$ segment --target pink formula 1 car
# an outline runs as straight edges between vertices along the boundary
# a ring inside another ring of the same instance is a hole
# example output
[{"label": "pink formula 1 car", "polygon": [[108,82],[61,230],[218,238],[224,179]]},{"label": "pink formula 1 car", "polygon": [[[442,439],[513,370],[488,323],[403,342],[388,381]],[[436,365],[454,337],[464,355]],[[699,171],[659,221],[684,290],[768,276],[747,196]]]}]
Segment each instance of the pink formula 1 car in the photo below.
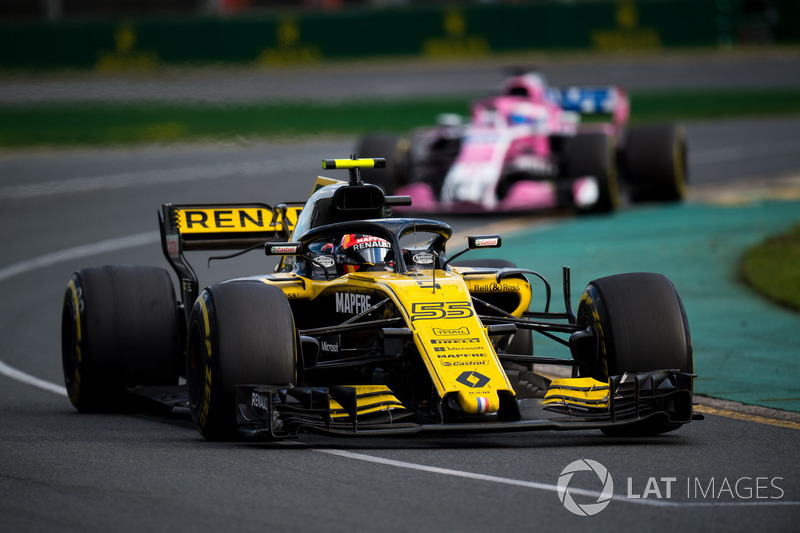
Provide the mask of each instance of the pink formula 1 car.
[{"label": "pink formula 1 car", "polygon": [[[620,205],[623,195],[634,201],[677,201],[683,198],[686,188],[686,145],[683,130],[675,125],[648,125],[628,127],[629,101],[625,91],[617,87],[573,87],[558,89],[548,87],[540,74],[528,73],[507,79],[500,94],[474,102],[469,120],[453,115],[441,115],[438,125],[414,130],[406,138],[387,134],[369,134],[359,141],[355,153],[386,155],[390,173],[365,173],[364,179],[379,185],[389,193],[412,196],[413,204],[405,210],[442,213],[519,212],[558,208],[574,208],[581,212],[609,212]],[[593,120],[580,123],[585,115]]]}]

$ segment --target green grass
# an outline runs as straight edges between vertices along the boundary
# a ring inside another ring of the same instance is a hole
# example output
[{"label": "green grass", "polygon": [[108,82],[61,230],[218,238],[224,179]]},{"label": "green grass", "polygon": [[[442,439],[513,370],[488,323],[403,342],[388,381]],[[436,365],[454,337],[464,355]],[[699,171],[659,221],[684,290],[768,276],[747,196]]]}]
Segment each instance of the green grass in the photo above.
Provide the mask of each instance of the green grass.
[{"label": "green grass", "polygon": [[0,146],[83,144],[118,144],[207,138],[228,139],[238,137],[267,137],[324,134],[355,134],[373,130],[402,131],[433,122],[437,114],[445,112],[466,113],[467,100],[427,100],[393,102],[367,101],[339,105],[295,102],[287,103],[216,106],[187,106],[159,104],[66,104],[53,106],[0,107]]},{"label": "green grass", "polygon": [[[332,104],[293,102],[272,102],[257,104],[220,106],[202,105],[171,105],[163,103],[69,103],[44,105],[0,106],[0,146],[13,147],[48,145],[108,145],[196,139],[231,139],[237,137],[272,137],[323,134],[359,134],[375,130],[404,132],[414,127],[431,124],[440,112],[467,114],[470,98],[436,98],[392,101],[360,101]],[[800,89],[780,90],[651,92],[631,94],[632,120],[636,122],[696,120],[700,119],[800,113]]]},{"label": "green grass", "polygon": [[741,267],[742,275],[749,285],[768,298],[792,309],[800,311],[800,223],[787,233],[771,237],[748,250],[742,260]]},{"label": "green grass", "polygon": [[631,96],[632,118],[639,121],[674,120],[694,120],[745,117],[750,116],[795,114],[800,113],[800,89],[776,89],[772,90],[759,90],[699,91],[701,90],[645,93],[635,93]]}]

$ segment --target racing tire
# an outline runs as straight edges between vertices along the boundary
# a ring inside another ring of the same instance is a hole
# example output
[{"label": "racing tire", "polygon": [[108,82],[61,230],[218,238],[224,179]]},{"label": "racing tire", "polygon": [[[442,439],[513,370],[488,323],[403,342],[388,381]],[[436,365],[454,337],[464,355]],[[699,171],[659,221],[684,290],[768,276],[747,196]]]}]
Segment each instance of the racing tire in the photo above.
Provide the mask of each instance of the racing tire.
[{"label": "racing tire", "polygon": [[[681,299],[671,281],[661,274],[647,273],[629,273],[600,278],[589,283],[581,298],[577,314],[578,324],[590,325],[596,334],[596,342],[592,343],[594,351],[573,355],[584,364],[582,373],[605,382],[609,376],[621,375],[627,372],[644,372],[662,370],[674,370],[693,373],[693,358],[691,338],[686,313]],[[604,434],[616,436],[637,436],[658,434],[677,429],[681,425],[668,423],[659,418],[644,423],[627,426],[603,428]]]},{"label": "racing tire", "polygon": [[[533,355],[533,344],[532,331],[528,330],[518,329],[511,339],[505,351],[506,353],[524,355]],[[528,368],[532,370],[533,366],[532,364]]]},{"label": "racing tire", "polygon": [[616,210],[620,204],[620,191],[618,177],[616,151],[614,138],[608,135],[600,133],[582,133],[574,136],[567,141],[565,148],[566,175],[571,178],[586,176],[593,176],[597,179],[598,191],[598,199],[594,205],[580,208],[581,213],[607,213]]},{"label": "racing tire", "polygon": [[663,124],[635,126],[627,132],[625,139],[622,165],[626,182],[629,187],[631,200],[635,202],[675,202],[683,200],[687,192],[687,150],[684,130],[678,126]]},{"label": "racing tire", "polygon": [[388,196],[406,182],[404,170],[406,163],[407,142],[397,135],[382,133],[375,133],[367,135],[360,139],[355,148],[355,152],[358,157],[376,158],[386,158],[386,167],[382,169],[361,169],[361,176],[363,181],[379,186]]},{"label": "racing tire", "polygon": [[63,369],[66,389],[71,402],[80,412],[117,412],[150,406],[150,402],[129,392],[128,387],[174,385],[178,382],[182,349],[180,313],[169,274],[161,268],[136,266],[105,266],[78,270],[70,279],[63,299],[61,336]]},{"label": "racing tire", "polygon": [[237,408],[235,398],[235,386],[241,384],[254,384],[290,386],[296,383],[297,359],[297,344],[292,310],[285,295],[279,288],[258,282],[233,282],[214,285],[205,289],[196,301],[190,314],[187,354],[187,384],[189,396],[189,406],[196,429],[209,441],[234,440],[238,437]]}]

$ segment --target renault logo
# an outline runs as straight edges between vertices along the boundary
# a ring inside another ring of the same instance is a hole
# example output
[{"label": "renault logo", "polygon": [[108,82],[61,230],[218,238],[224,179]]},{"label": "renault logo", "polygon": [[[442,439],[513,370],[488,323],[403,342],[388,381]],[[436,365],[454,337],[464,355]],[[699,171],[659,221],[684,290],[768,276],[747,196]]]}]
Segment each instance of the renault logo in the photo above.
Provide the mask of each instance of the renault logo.
[{"label": "renault logo", "polygon": [[465,371],[455,379],[457,382],[469,388],[481,388],[490,382],[490,378],[474,371]]}]

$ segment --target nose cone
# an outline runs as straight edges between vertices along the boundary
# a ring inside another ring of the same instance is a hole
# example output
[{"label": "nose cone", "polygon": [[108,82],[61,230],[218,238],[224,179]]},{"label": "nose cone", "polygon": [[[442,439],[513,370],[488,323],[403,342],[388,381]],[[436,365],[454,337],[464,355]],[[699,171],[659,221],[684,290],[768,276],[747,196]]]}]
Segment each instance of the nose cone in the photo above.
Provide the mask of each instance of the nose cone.
[{"label": "nose cone", "polygon": [[500,403],[497,391],[489,389],[484,389],[473,391],[459,391],[457,398],[457,403],[466,414],[475,414],[494,413],[498,411]]}]

